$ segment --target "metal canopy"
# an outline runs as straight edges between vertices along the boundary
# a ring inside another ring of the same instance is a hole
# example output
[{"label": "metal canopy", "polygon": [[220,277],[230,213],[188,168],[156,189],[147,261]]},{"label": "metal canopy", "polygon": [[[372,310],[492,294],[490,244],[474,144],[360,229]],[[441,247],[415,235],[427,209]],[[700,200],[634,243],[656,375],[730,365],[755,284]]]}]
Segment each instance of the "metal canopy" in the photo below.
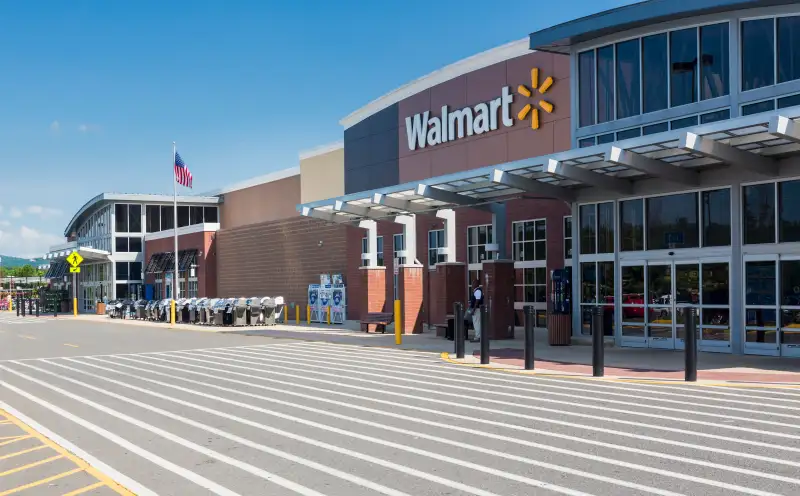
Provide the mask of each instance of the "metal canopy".
[{"label": "metal canopy", "polygon": [[486,210],[489,204],[526,196],[547,197],[573,202],[581,190],[592,188],[630,195],[637,181],[654,178],[689,185],[698,183],[700,172],[721,168],[742,168],[768,175],[777,174],[779,158],[800,154],[800,106],[703,125],[625,140],[451,174],[299,205],[298,210],[302,215],[327,221],[355,225],[364,218],[390,221],[397,215],[428,213],[434,215],[437,210],[455,208],[474,208]]}]

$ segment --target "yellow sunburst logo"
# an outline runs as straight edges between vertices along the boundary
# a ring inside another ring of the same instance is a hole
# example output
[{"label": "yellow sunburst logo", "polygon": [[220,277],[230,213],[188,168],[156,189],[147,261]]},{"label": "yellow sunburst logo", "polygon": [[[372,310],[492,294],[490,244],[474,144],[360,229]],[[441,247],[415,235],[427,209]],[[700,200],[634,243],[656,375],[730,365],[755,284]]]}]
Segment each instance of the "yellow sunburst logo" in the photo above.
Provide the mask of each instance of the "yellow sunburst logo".
[{"label": "yellow sunburst logo", "polygon": [[[524,85],[518,85],[517,92],[521,95],[527,98],[531,98],[534,91],[538,91],[539,95],[544,95],[554,83],[553,78],[549,76],[539,85],[539,69],[534,67],[531,71],[531,90]],[[525,120],[531,113],[531,128],[535,130],[540,127],[539,118],[539,109],[535,108],[533,104],[528,103],[520,110],[517,116],[519,120]],[[554,109],[553,104],[543,99],[541,99],[534,103],[547,113],[552,113]]]}]

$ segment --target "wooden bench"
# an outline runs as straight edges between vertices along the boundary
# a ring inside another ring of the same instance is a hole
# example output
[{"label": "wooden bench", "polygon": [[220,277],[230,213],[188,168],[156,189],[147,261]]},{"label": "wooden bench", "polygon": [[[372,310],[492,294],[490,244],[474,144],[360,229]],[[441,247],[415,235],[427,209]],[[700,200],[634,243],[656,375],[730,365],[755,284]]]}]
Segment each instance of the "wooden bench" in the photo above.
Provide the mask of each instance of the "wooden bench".
[{"label": "wooden bench", "polygon": [[370,313],[360,320],[361,330],[364,332],[369,332],[369,325],[376,325],[376,331],[386,332],[386,326],[392,323],[394,318],[393,313]]}]

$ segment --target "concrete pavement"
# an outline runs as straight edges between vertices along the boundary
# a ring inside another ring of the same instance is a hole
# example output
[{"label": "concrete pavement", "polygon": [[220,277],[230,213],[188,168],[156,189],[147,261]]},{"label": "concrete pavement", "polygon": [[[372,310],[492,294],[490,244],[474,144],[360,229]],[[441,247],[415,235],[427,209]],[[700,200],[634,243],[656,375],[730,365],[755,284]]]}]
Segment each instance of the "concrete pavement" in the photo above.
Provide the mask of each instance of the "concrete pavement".
[{"label": "concrete pavement", "polygon": [[[109,323],[93,324],[65,321],[32,326],[0,326],[0,404],[80,450],[128,482],[128,488],[140,495],[221,495],[291,494],[345,496],[374,495],[608,495],[794,495],[800,491],[800,428],[796,421],[800,405],[800,391],[722,388],[580,381],[568,378],[515,375],[442,363],[437,353],[361,347],[341,344],[158,329]],[[65,339],[77,342],[78,349],[62,346]],[[19,332],[31,333],[36,340],[17,338]],[[19,351],[8,351],[9,344],[21,344]]]}]

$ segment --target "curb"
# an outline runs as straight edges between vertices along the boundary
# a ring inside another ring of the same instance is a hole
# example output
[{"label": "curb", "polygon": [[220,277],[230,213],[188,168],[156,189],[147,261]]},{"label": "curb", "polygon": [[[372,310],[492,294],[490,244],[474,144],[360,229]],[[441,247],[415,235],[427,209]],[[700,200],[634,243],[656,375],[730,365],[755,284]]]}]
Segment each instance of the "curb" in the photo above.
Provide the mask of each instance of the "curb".
[{"label": "curb", "polygon": [[449,352],[442,352],[439,358],[448,363],[464,367],[487,369],[495,371],[520,375],[539,376],[574,379],[589,381],[623,383],[634,383],[668,385],[683,385],[699,387],[719,387],[765,389],[800,389],[800,383],[790,383],[731,381],[708,381],[688,382],[678,379],[656,378],[606,377],[597,378],[580,374],[561,374],[553,372],[542,372],[531,370],[498,367],[491,364],[487,365],[468,363],[451,358]]}]

